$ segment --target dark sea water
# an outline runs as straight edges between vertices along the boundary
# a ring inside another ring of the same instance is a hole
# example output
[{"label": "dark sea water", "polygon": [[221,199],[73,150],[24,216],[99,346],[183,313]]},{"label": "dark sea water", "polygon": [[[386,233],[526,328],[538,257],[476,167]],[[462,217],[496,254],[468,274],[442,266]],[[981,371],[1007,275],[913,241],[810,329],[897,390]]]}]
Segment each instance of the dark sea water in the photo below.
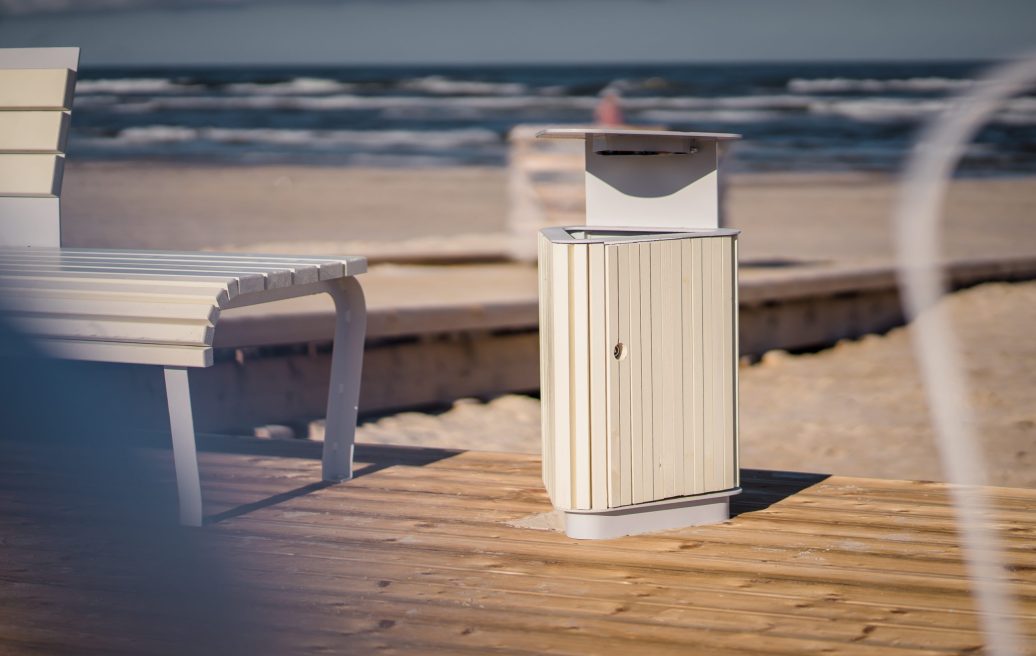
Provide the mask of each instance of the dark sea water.
[{"label": "dark sea water", "polygon": [[[516,124],[582,124],[589,123],[600,93],[608,87],[620,92],[627,122],[691,130],[737,132],[746,137],[736,148],[735,168],[744,171],[897,171],[922,121],[948,104],[952,95],[968,88],[985,66],[979,63],[836,64],[451,67],[361,67],[81,69],[68,154],[79,160],[137,158],[224,163],[296,163],[398,167],[505,164],[507,132]],[[974,175],[1036,174],[1036,95],[1012,99],[970,147],[961,171]]]}]

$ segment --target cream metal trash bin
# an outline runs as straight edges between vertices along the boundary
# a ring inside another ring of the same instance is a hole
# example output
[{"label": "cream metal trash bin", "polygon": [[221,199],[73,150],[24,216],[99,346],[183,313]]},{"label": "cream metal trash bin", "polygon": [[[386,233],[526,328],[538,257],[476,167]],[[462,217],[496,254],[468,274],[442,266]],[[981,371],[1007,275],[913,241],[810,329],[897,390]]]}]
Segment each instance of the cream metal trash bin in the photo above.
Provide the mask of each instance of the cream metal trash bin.
[{"label": "cream metal trash bin", "polygon": [[739,492],[737,433],[737,230],[718,229],[717,144],[737,136],[647,130],[544,130],[544,137],[587,139],[587,225],[544,229],[539,236],[541,391],[543,414],[543,480],[554,505],[565,513],[566,532],[574,538],[603,538],[720,521],[729,518],[729,497]]}]

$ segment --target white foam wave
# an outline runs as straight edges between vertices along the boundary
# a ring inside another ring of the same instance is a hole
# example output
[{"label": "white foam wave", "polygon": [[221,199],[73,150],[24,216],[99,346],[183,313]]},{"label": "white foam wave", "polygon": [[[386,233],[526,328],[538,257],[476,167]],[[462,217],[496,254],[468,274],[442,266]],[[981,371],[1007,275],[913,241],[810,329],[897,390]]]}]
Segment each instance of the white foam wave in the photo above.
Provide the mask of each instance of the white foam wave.
[{"label": "white foam wave", "polygon": [[525,93],[529,88],[524,84],[513,83],[458,80],[438,75],[432,75],[423,77],[406,80],[399,84],[400,88],[434,94],[453,95],[516,95]]},{"label": "white foam wave", "polygon": [[76,90],[78,94],[104,93],[125,94],[142,94],[173,93],[200,89],[199,85],[182,84],[166,78],[119,78],[115,79],[79,80],[76,84]]},{"label": "white foam wave", "polygon": [[861,91],[866,92],[911,91],[933,92],[940,91],[955,91],[967,88],[974,84],[975,80],[940,77],[919,77],[903,79],[862,79],[838,77],[811,79],[796,78],[789,81],[787,85],[788,89],[797,93],[824,93]]},{"label": "white foam wave", "polygon": [[643,121],[667,124],[674,123],[711,122],[734,123],[758,123],[780,119],[783,114],[777,111],[728,109],[706,110],[678,110],[664,109],[662,110],[650,110],[639,112],[636,116]]},{"label": "white foam wave", "polygon": [[145,101],[122,103],[112,108],[116,111],[130,113],[142,113],[166,110],[185,110],[189,109],[214,110],[277,109],[319,111],[354,110],[383,110],[405,108],[438,109],[512,110],[569,108],[592,109],[598,100],[590,97],[488,96],[425,97],[409,96],[365,96],[349,94],[340,94],[325,96],[296,96],[271,94],[246,96],[196,96],[151,98]]},{"label": "white foam wave", "polygon": [[[935,114],[948,108],[953,101],[952,99],[929,99],[923,100],[904,98],[871,98],[854,100],[818,100],[811,103],[809,107],[810,113],[817,114],[839,115],[863,122],[889,122],[918,120]],[[1018,125],[1036,124],[1036,98],[1028,97],[1014,98],[1005,103],[1002,111],[994,117],[993,122]]]},{"label": "white foam wave", "polygon": [[300,77],[285,82],[269,83],[241,83],[229,84],[225,88],[229,93],[246,94],[297,94],[301,95],[308,94],[325,94],[346,92],[355,89],[356,85],[332,79],[322,78]]},{"label": "white foam wave", "polygon": [[501,144],[500,138],[494,131],[478,128],[438,131],[386,130],[378,131],[340,130],[312,130],[253,128],[193,128],[180,126],[154,125],[126,128],[113,138],[95,140],[95,145],[102,143],[114,146],[133,146],[205,141],[224,144],[248,144],[286,146],[303,146],[309,148],[341,148],[346,147],[382,149],[407,148],[422,150],[445,150],[456,148]]}]

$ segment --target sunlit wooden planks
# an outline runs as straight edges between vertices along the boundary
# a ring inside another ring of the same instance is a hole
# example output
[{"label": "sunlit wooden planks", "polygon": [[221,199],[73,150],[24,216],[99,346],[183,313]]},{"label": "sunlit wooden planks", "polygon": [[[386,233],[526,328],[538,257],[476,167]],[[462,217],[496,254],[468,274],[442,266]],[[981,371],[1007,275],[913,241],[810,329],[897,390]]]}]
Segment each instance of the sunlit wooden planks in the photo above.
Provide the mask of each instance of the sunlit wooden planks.
[{"label": "sunlit wooden planks", "polygon": [[541,355],[544,449],[551,455],[543,461],[544,482],[559,509],[581,510],[612,508],[674,497],[726,490],[737,487],[736,354],[736,237],[687,233],[679,238],[621,239],[572,243],[540,236]]},{"label": "sunlit wooden planks", "polygon": [[[537,482],[539,459],[530,455],[357,446],[359,476],[348,483],[304,491],[297,486],[319,471],[319,444],[260,442],[213,439],[217,452],[201,453],[201,471],[212,510],[232,512],[191,537],[220,563],[222,582],[248,599],[246,615],[258,632],[267,621],[286,652],[414,653],[779,654],[821,653],[899,655],[979,653],[983,642],[945,484],[745,471],[744,494],[734,499],[736,517],[724,524],[593,543],[574,541],[557,532],[513,527],[510,522],[551,509]],[[106,593],[134,563],[117,561],[107,526],[92,532],[88,489],[76,495],[75,503],[42,504],[56,457],[50,444],[30,457],[0,443],[0,527],[5,535],[0,650],[21,651],[28,640],[39,653],[115,652],[139,625],[118,623],[128,608],[141,622],[165,611],[166,606],[140,605],[125,596]],[[1019,623],[1029,651],[1036,635],[1035,491],[990,488],[991,519],[1002,529]],[[147,454],[162,479],[169,476],[167,450]]]}]

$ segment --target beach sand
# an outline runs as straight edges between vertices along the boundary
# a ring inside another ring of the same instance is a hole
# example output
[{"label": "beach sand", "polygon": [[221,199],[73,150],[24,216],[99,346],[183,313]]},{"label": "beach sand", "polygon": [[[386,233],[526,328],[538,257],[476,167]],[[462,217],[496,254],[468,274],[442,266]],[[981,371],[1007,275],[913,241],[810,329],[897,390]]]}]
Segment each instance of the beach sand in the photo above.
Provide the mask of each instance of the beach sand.
[{"label": "beach sand", "polygon": [[[507,239],[507,173],[498,169],[375,170],[308,167],[204,167],[142,163],[72,163],[67,167],[63,205],[63,239],[67,246],[345,253],[418,252],[450,244],[491,250]],[[941,479],[920,385],[909,353],[908,328],[808,355],[768,354],[759,364],[742,368],[742,462],[743,466],[908,479]],[[773,174],[733,177],[728,195],[730,224],[742,229],[741,260],[782,264],[838,262],[844,264],[889,262],[892,252],[887,219],[896,188],[890,178],[870,175]],[[987,455],[996,484],[1036,486],[1036,343],[1030,332],[1036,321],[1036,282],[1013,285],[987,285],[955,294],[950,300],[965,346]],[[534,452],[539,450],[539,407],[536,399],[511,395],[484,403],[466,399],[445,413],[403,413],[365,424],[358,435],[361,441]],[[1036,185],[1031,177],[955,181],[946,203],[948,226],[944,247],[950,257],[989,257],[1036,254]]]},{"label": "beach sand", "polygon": [[[910,480],[943,480],[920,379],[912,354],[908,326],[881,336],[873,335],[812,354],[796,355],[771,351],[757,364],[740,368],[741,463],[743,467]],[[947,299],[961,345],[990,483],[1003,486],[1036,487],[1036,342],[1030,328],[1036,324],[1036,282],[1013,284],[989,284],[958,292]],[[358,441],[538,453],[540,446],[539,401],[527,396],[509,395],[483,402],[468,398],[439,414],[403,412],[362,425]]]},{"label": "beach sand", "polygon": [[[450,246],[500,252],[507,238],[507,175],[503,169],[479,168],[404,170],[291,166],[222,167],[131,162],[107,163],[69,162],[65,176],[63,202],[63,245],[70,246],[234,250],[376,254]],[[740,249],[742,260],[791,260],[803,262],[887,260],[892,254],[888,218],[895,191],[894,181],[885,176],[842,174],[755,174],[732,177],[728,194],[729,224],[743,230]],[[946,203],[947,227],[946,252],[952,257],[1036,254],[1036,181],[1029,177],[955,181]]]}]

